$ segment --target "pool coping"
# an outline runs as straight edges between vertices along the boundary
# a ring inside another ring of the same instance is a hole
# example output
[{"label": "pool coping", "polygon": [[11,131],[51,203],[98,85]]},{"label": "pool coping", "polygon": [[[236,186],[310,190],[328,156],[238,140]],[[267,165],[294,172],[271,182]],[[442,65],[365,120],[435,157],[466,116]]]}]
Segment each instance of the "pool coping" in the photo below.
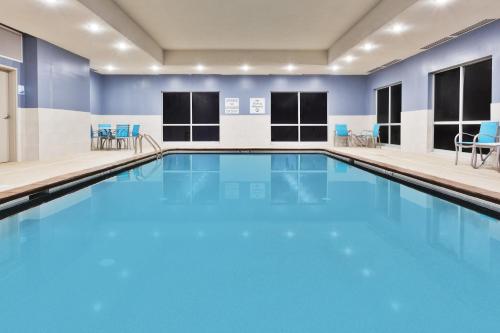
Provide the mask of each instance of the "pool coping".
[{"label": "pool coping", "polygon": [[[361,168],[395,180],[415,186],[463,202],[500,214],[500,195],[495,192],[455,181],[434,176],[425,173],[396,166],[334,149],[315,148],[301,149],[237,148],[233,149],[206,149],[184,148],[162,149],[162,155],[177,153],[288,153],[320,153],[325,154]],[[16,206],[25,204],[31,200],[46,196],[61,190],[79,186],[83,183],[90,182],[96,179],[109,177],[123,170],[129,169],[156,159],[156,154],[153,152],[127,158],[114,162],[65,174],[9,190],[0,193],[0,212],[11,209]]]},{"label": "pool coping", "polygon": [[[83,182],[99,177],[103,177],[122,170],[131,168],[140,164],[146,163],[156,159],[156,153],[152,152],[122,159],[118,161],[105,164],[68,173],[58,176],[50,178],[0,192],[0,211],[4,209],[8,206],[16,205],[23,202],[48,193],[56,188],[64,188],[77,185]],[[9,203],[14,203],[9,205]]]}]

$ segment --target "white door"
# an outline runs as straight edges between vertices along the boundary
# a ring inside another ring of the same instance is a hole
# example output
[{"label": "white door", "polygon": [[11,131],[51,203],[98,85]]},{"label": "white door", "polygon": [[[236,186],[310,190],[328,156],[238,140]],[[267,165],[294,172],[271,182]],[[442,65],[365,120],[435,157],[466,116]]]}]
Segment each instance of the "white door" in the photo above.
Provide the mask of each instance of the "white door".
[{"label": "white door", "polygon": [[9,93],[8,86],[9,88],[9,80],[8,73],[0,70],[0,163],[9,161],[9,103],[8,99]]}]

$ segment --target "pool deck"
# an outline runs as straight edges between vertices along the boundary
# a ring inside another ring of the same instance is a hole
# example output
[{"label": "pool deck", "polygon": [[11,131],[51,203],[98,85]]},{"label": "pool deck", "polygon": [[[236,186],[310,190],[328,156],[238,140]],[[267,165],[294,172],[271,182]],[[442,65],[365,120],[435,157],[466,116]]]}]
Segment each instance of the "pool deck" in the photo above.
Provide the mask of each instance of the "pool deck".
[{"label": "pool deck", "polygon": [[77,154],[48,161],[34,161],[18,162],[0,163],[0,203],[23,195],[28,195],[35,191],[42,190],[46,188],[107,170],[117,166],[135,162],[142,159],[154,156],[154,152],[150,150],[146,150],[140,154],[136,154],[131,150],[122,150],[120,151],[93,151],[86,153]]},{"label": "pool deck", "polygon": [[[500,203],[500,173],[493,166],[487,166],[476,170],[471,167],[466,156],[462,157],[458,166],[454,165],[453,154],[429,153],[425,154],[405,153],[389,148],[380,149],[366,148],[336,147],[328,151],[342,156],[422,180],[494,202]],[[86,153],[73,155],[50,161],[38,161],[6,163],[0,164],[0,203],[25,195],[29,195],[39,190],[110,169],[119,165],[125,165],[146,158],[153,158],[153,152],[149,151],[136,155],[131,151],[93,151]]]},{"label": "pool deck", "polygon": [[[500,174],[495,165],[486,165],[478,169],[473,169],[470,165],[470,155],[464,154],[460,156],[458,165],[454,166],[454,153],[407,153],[389,148],[385,149],[363,148],[337,147],[330,150],[336,154],[363,162],[388,170],[392,171],[428,182],[490,201],[500,203]],[[489,158],[492,160],[497,156],[493,156]]]}]

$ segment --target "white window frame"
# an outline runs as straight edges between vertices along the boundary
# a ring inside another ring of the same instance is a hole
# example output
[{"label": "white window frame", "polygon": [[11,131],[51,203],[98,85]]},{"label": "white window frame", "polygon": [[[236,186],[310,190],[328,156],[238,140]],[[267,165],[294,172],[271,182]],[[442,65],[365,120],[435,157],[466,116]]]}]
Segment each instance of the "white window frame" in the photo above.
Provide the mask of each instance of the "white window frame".
[{"label": "white window frame", "polygon": [[[492,59],[491,55],[487,57],[483,58],[444,69],[440,70],[436,72],[432,73],[432,112],[433,116],[432,137],[432,150],[440,152],[450,152],[450,150],[440,149],[434,147],[434,130],[436,125],[458,125],[460,137],[462,137],[463,131],[463,125],[479,125],[486,120],[468,121],[463,121],[463,108],[464,92],[465,66],[471,65]],[[452,70],[456,69],[458,68],[460,69],[459,94],[459,121],[435,121],[435,80],[435,75]],[[462,147],[460,146],[458,151],[462,152]],[[491,118],[491,111],[490,113],[490,120]],[[492,79],[493,77],[493,71],[492,73]]]},{"label": "white window frame", "polygon": [[[167,127],[171,127],[190,126],[190,137],[189,141],[162,141],[165,142],[220,142],[220,116],[221,118],[220,111],[220,91],[162,91],[162,94],[167,94],[172,93],[170,94],[181,93],[189,93],[190,97],[190,123],[176,124],[163,124],[164,119],[162,119],[162,128]],[[219,94],[219,123],[193,123],[193,107],[192,97],[193,93],[215,93]],[[215,141],[193,141],[193,127],[197,127],[200,126],[219,126],[219,140]]]},{"label": "white window frame", "polygon": [[[394,86],[401,85],[401,90],[403,86],[401,81],[395,83],[380,87],[375,89],[375,102],[377,122],[381,127],[385,125],[388,129],[388,143],[383,143],[383,145],[393,146],[397,147],[401,146],[401,142],[399,145],[395,144],[391,144],[391,126],[400,126],[400,138],[401,136],[401,115],[399,123],[392,123],[391,120],[392,108],[391,101],[392,87]],[[378,123],[378,94],[379,90],[385,89],[389,87],[388,106],[388,123]],[[402,104],[400,113],[402,113]],[[402,95],[401,97],[401,105],[402,103]]]},{"label": "white window frame", "polygon": [[[315,141],[318,142],[328,142],[328,103],[329,95],[328,91],[298,91],[300,92],[294,91],[271,91],[270,95],[274,93],[297,93],[298,102],[297,113],[298,118],[297,123],[277,124],[272,124],[270,116],[270,132],[272,127],[298,126],[298,136],[297,141],[271,141],[272,142],[278,143],[295,142],[312,142],[310,141],[301,141],[301,126],[327,126],[327,137],[325,141]],[[300,117],[301,95],[303,93],[325,93],[327,96],[327,103],[326,110],[327,116],[326,123],[314,124],[306,124],[308,123],[302,124]],[[271,95],[269,99],[271,100]],[[272,108],[270,112],[272,113]]]}]

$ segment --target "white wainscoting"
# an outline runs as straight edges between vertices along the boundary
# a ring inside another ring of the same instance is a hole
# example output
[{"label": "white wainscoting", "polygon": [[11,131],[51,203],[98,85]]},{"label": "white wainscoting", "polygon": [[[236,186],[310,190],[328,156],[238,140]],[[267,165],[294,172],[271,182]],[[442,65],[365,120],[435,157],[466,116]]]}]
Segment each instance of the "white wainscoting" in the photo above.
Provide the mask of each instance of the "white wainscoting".
[{"label": "white wainscoting", "polygon": [[162,142],[162,115],[91,115],[91,122],[95,129],[99,123],[106,123],[114,126],[119,123],[128,124],[141,124],[141,132],[151,134],[164,148],[225,148],[229,149],[234,148],[271,148],[275,149],[284,148],[330,148],[333,144],[333,136],[334,124],[339,123],[346,123],[355,132],[371,129],[376,120],[376,115],[348,116],[328,116],[328,142],[271,142],[271,132],[270,115],[221,115],[220,120],[220,142]]},{"label": "white wainscoting", "polygon": [[52,159],[76,153],[82,153],[90,151],[90,112],[52,109],[38,108],[39,151],[39,160],[45,160]]},{"label": "white wainscoting", "polygon": [[496,121],[500,121],[500,103],[492,103],[491,106],[491,120]]},{"label": "white wainscoting", "polygon": [[38,115],[38,108],[18,108],[16,117],[17,125],[17,138],[16,136],[17,144],[17,161],[31,161],[39,159],[39,138]]},{"label": "white wainscoting", "polygon": [[433,117],[432,110],[426,110],[406,111],[401,113],[401,151],[406,152],[411,152],[424,153],[432,151],[433,141]]}]

